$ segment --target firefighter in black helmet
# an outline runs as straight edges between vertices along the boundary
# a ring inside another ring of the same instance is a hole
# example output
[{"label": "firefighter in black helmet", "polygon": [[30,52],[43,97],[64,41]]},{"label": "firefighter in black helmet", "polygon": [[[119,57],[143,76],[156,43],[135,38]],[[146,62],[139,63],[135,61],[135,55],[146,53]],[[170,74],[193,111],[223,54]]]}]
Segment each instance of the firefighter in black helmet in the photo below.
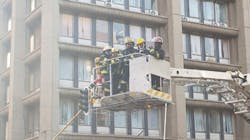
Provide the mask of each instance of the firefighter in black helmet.
[{"label": "firefighter in black helmet", "polygon": [[165,55],[165,52],[162,48],[163,41],[162,37],[158,36],[156,37],[155,37],[150,41],[155,44],[154,45],[150,50],[150,54],[156,58],[157,59],[164,59]]}]

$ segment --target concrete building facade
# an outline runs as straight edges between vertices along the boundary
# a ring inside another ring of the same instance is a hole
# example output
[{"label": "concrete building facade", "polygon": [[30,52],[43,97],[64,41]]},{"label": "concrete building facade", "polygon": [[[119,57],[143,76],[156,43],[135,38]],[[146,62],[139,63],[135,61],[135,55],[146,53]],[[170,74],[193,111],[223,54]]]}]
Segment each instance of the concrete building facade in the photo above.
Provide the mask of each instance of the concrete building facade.
[{"label": "concrete building facade", "polygon": [[[106,44],[119,49],[123,49],[123,38],[130,35],[134,40],[142,36],[148,42],[156,35],[162,36],[164,40],[164,48],[166,52],[166,60],[170,62],[171,67],[219,71],[229,71],[240,70],[244,73],[250,73],[250,40],[250,4],[249,0],[113,0],[109,3],[108,0],[0,0],[0,140],[50,140],[78,110],[78,99],[80,95],[79,90],[87,85],[91,78],[91,70],[94,58],[99,55]],[[224,104],[222,98],[218,95],[212,95],[206,92],[205,87],[192,86],[184,87],[172,85],[174,103],[168,107],[167,120],[167,139],[176,139],[181,140],[190,139],[237,140],[250,140],[250,125],[240,116],[234,115],[231,107]],[[164,106],[145,110],[139,110],[122,112],[114,112],[94,111],[87,115],[82,115],[60,136],[60,140],[106,140],[110,139],[127,140],[151,139],[160,140],[163,136]]]}]

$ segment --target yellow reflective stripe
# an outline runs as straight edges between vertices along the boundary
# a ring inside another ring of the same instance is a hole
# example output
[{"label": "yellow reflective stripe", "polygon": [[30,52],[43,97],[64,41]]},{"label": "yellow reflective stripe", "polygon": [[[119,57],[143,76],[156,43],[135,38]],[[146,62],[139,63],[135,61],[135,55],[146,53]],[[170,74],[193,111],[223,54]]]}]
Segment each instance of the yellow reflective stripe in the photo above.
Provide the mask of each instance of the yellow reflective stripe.
[{"label": "yellow reflective stripe", "polygon": [[153,92],[152,88],[151,90],[150,88],[147,92],[150,94],[154,93]]},{"label": "yellow reflective stripe", "polygon": [[161,92],[157,91],[154,93],[154,96],[158,96],[160,93]]}]

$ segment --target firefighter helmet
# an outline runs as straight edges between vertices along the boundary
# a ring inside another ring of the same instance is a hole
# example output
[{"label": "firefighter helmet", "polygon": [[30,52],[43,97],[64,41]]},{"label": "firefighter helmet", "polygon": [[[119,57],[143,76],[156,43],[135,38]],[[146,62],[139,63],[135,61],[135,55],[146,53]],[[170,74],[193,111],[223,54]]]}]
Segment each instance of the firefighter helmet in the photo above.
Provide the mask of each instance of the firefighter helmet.
[{"label": "firefighter helmet", "polygon": [[96,57],[95,60],[95,64],[98,64],[100,61],[100,57]]},{"label": "firefighter helmet", "polygon": [[132,40],[133,39],[129,37],[125,37],[124,40],[124,44],[133,43],[135,42]]},{"label": "firefighter helmet", "polygon": [[107,51],[111,50],[111,47],[109,46],[105,46],[103,49],[103,51]]},{"label": "firefighter helmet", "polygon": [[146,41],[142,38],[141,38],[137,39],[137,40],[136,44],[139,45],[145,42]]},{"label": "firefighter helmet", "polygon": [[158,36],[154,37],[151,41],[151,42],[158,43],[163,43],[163,41],[162,37]]},{"label": "firefighter helmet", "polygon": [[113,48],[111,49],[112,53],[118,53],[120,51],[116,48]]}]

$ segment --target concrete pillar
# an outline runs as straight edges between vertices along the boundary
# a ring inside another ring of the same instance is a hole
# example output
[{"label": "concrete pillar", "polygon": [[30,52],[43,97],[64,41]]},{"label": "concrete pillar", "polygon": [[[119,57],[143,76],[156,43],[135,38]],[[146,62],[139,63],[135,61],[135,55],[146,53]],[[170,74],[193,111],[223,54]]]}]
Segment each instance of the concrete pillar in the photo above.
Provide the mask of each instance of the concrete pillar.
[{"label": "concrete pillar", "polygon": [[41,59],[41,83],[40,106],[40,140],[48,140],[52,138],[59,129],[59,94],[58,90],[59,84],[59,60],[58,37],[58,31],[60,23],[59,22],[60,17],[59,12],[59,0],[42,0],[42,22],[41,26],[42,32]]},{"label": "concrete pillar", "polygon": [[25,94],[24,83],[25,85],[24,78],[25,80],[24,72],[24,68],[23,59],[25,52],[25,25],[24,21],[25,17],[25,3],[24,1],[16,0],[17,1],[12,1],[12,22],[11,43],[11,59],[10,80],[10,98],[9,111],[8,136],[9,140],[17,140],[24,139],[24,130],[23,111],[23,107],[22,98],[23,98]]},{"label": "concrete pillar", "polygon": [[[237,16],[237,25],[239,29],[238,44],[239,61],[239,65],[243,68],[240,70],[244,73],[250,73],[250,38],[250,15],[249,17],[250,9],[250,4],[249,0],[239,0],[241,1],[236,1],[235,0],[237,12],[236,10]],[[238,140],[247,140],[250,138],[250,134],[249,132],[250,128],[250,124],[249,124],[243,119],[239,116],[236,116],[235,124],[236,138]]]},{"label": "concrete pillar", "polygon": [[[183,62],[182,41],[182,30],[181,11],[181,7],[180,1],[172,0],[167,0],[167,6],[166,6],[168,18],[168,44],[170,61],[171,67],[179,68],[183,68],[184,63]],[[171,84],[172,88],[171,94],[172,92],[173,100],[174,104],[170,105],[169,104],[167,119],[168,124],[168,128],[172,128],[166,130],[167,132],[167,137],[175,139],[182,140],[186,139],[186,102],[183,87],[172,85]]]}]

